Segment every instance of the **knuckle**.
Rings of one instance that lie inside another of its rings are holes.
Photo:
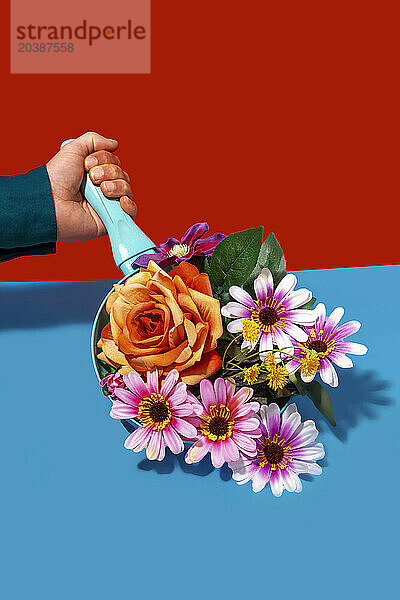
[[[105,150],[103,150],[98,152],[98,156],[102,163],[106,165],[111,165],[109,166],[115,165],[119,166],[119,161],[118,157],[114,156],[112,153]]]
[[[115,180],[116,188],[118,195],[122,196],[123,195],[126,193],[126,189],[125,186],[126,182],[120,179],[116,181]]]
[[[109,164],[107,168],[109,173],[110,177],[114,179],[119,179],[120,175],[120,170],[118,166],[118,165],[113,164]]]
[[[110,162],[109,160],[108,153],[104,150],[99,150],[98,153],[99,158],[102,164],[106,165]]]

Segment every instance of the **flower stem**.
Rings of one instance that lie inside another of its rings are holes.
[[[225,369],[225,361],[227,353],[229,349],[236,340],[240,338],[242,334],[239,334],[239,335],[233,338],[226,348],[222,359],[222,367],[224,371]]]

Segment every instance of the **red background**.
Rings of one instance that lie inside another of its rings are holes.
[[[283,2],[215,0],[152,0],[152,75],[9,75],[9,22],[5,14],[1,25],[2,151],[0,173],[6,175],[24,172],[47,161],[62,141],[91,129],[120,140],[119,156],[134,182],[134,192],[140,209],[137,222],[156,243],[172,235],[179,237],[193,221],[208,220],[212,231],[229,232],[261,224],[275,232],[285,251],[290,269],[298,269],[391,264],[399,262],[397,197],[399,173],[398,15],[395,2]],[[59,244],[55,256],[16,259],[0,266],[1,280],[89,279],[119,278],[120,274],[113,264],[107,239],[77,244]]]

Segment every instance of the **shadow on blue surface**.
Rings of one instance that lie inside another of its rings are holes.
[[[179,466],[183,472],[191,473],[191,474],[199,476],[204,476],[208,475],[215,470],[208,455],[200,462],[194,465],[189,465],[184,461],[185,451],[179,455],[174,455],[167,447],[165,457],[163,461],[152,460],[144,459],[138,464],[138,469],[145,471],[155,471],[159,474],[169,474],[173,472],[176,466]],[[122,420],[121,422],[126,430],[131,433],[136,429],[128,420]]]
[[[189,465],[184,461],[185,452],[178,455],[175,455],[167,449],[165,458],[162,462],[156,461],[151,461],[147,459],[143,459],[138,465],[138,469],[145,471],[155,471],[159,474],[168,474],[174,471],[175,467],[179,467],[183,472],[198,476],[207,476],[215,470],[208,455],[201,461],[193,465]],[[226,467],[230,471],[229,468]]]
[[[102,281],[91,281],[87,282],[16,283],[2,284],[0,288],[0,314],[8,318],[0,321],[0,329],[19,329],[48,327],[73,323],[92,322],[103,299],[112,286],[112,282]]]
[[[184,459],[185,453],[178,455],[174,455],[167,449],[165,459],[161,462],[144,459],[138,464],[138,469],[145,471],[154,471],[159,474],[171,474],[177,466],[184,472],[196,476],[207,476],[215,470],[215,467],[212,465],[209,454],[198,463],[189,466]],[[228,481],[232,479],[232,471],[226,463],[219,470],[219,475],[222,481]],[[321,460],[317,462],[324,468],[328,467],[328,462],[326,456]],[[310,475],[303,474],[299,477],[307,481],[313,481],[314,477]]]
[[[379,378],[378,374],[373,371],[363,371],[358,369],[346,370],[338,369],[339,375],[339,386],[336,390],[328,389],[331,396],[335,418],[337,424],[334,429],[329,425],[315,408],[311,402],[302,398],[300,410],[303,419],[313,419],[316,423],[318,430],[322,432],[329,430],[342,442],[346,442],[351,429],[355,428],[362,419],[374,419],[378,417],[379,407],[391,406],[395,401],[386,394],[391,384]],[[300,400],[296,396],[295,401]]]

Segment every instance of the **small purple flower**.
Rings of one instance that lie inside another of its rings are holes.
[[[147,267],[150,260],[152,260],[163,268],[165,268],[173,264],[189,260],[193,255],[202,256],[208,256],[212,254],[216,246],[226,237],[224,234],[218,233],[203,239],[199,239],[208,231],[209,227],[207,223],[197,223],[189,228],[180,240],[173,238],[169,238],[168,241],[159,245],[154,253],[144,254],[138,257],[133,264],[143,267]]]
[[[123,376],[117,372],[107,375],[99,382],[102,387],[106,386],[106,388],[111,398],[116,398],[115,389],[127,389],[123,379]]]

